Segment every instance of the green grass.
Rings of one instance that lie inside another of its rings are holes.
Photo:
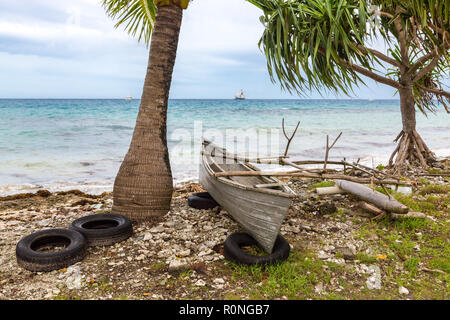
[[[326,187],[331,187],[335,185],[335,182],[331,180],[332,181],[324,181],[317,183],[311,185],[310,188],[311,189],[321,188]]]
[[[358,254],[357,252],[357,260],[364,264],[372,264],[376,262],[376,257],[370,256],[363,252],[359,252]]]
[[[432,194],[448,194],[450,191],[450,186],[442,184],[432,184],[425,186],[420,189],[420,193],[421,195]]]
[[[447,256],[437,257],[434,258],[430,260],[431,261],[427,264],[432,268],[441,270],[449,274],[450,274],[450,258],[447,253]]]
[[[414,277],[417,275],[418,268],[420,260],[419,258],[415,257],[410,257],[404,264],[405,269],[409,271],[411,276]]]
[[[89,282],[88,285],[89,288],[96,288],[103,293],[107,293],[112,291],[112,287],[109,278],[106,276],[102,276],[99,280],[92,283]]]
[[[390,188],[376,187],[375,190],[386,195],[390,195],[394,193],[394,192],[395,191]]]
[[[435,168],[431,168],[427,170],[429,172],[427,173],[434,174],[439,174],[443,173],[443,171],[439,169]]]
[[[156,263],[151,265],[150,268],[153,271],[162,271],[162,270],[166,269],[167,266],[166,263],[162,262],[158,263]]]
[[[279,264],[265,267],[241,265],[232,263],[231,267],[232,281],[240,281],[244,280],[249,286],[245,291],[253,298],[264,298],[271,299],[278,298],[285,296],[291,299],[304,299],[313,296],[314,292],[314,286],[320,281],[329,281],[329,277],[322,269],[323,262],[315,259],[312,255],[298,251],[293,251],[287,261]]]
[[[395,199],[408,207],[409,207],[410,211],[421,212],[426,212],[430,213],[436,211],[436,206],[434,203],[425,201],[426,200],[417,200],[411,195],[406,195],[401,193],[397,193],[394,195]]]
[[[430,223],[429,221],[425,219],[413,218],[408,218],[404,219],[401,219],[388,222],[396,228],[394,229],[404,232],[414,232],[426,229]]]

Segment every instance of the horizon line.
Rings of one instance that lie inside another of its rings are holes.
[[[250,100],[340,100],[344,101],[349,100],[379,101],[400,101],[400,99],[396,99],[394,98],[390,99],[384,98],[377,99],[359,98],[247,98],[244,100],[236,100],[240,102]],[[0,97],[0,100],[127,100],[124,98],[4,98]],[[231,98],[169,98],[169,102],[171,100],[225,100],[234,101],[237,99]],[[133,98],[132,101],[136,100],[137,101],[142,99],[140,98]]]

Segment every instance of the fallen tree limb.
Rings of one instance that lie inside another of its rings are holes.
[[[402,214],[406,214],[409,210],[409,208],[395,200],[377,191],[373,190],[366,186],[356,183],[350,181],[336,180],[336,185],[345,191],[365,201],[375,205],[379,208],[389,212],[393,212]],[[373,179],[373,180],[375,184],[375,179]]]
[[[375,221],[376,221],[380,220],[388,215],[386,214],[388,213],[384,212],[378,215],[373,218],[371,219]]]
[[[438,269],[430,269],[423,267],[419,269],[419,270],[427,272],[435,272],[443,274],[445,274],[447,273],[443,271]]]
[[[306,160],[302,161],[295,161],[292,163],[299,165],[319,164],[324,164],[324,161],[322,160]],[[341,165],[345,164],[341,161],[329,161],[326,163],[330,164],[335,165]]]
[[[428,216],[420,212],[409,212],[406,214],[400,214],[390,213],[390,217],[393,219],[398,219],[413,218],[417,218],[424,219]]]
[[[364,184],[368,184],[372,182],[372,178],[363,178],[355,177],[339,174],[327,174],[311,173],[303,172],[300,170],[295,170],[291,171],[237,171],[221,172],[213,174],[216,177],[243,176],[274,176],[297,177],[307,178],[328,179],[332,180],[336,179],[345,180]],[[406,185],[410,185],[410,183],[398,180],[392,179],[373,179],[373,183],[378,184]]]
[[[386,212],[386,211],[380,209],[368,203],[362,201],[358,203],[358,206],[362,209],[376,216],[382,215],[384,214],[385,216]]]
[[[343,194],[346,192],[336,186],[331,186],[333,187],[328,187],[316,188],[315,190],[317,194],[322,195],[328,195],[339,194]]]

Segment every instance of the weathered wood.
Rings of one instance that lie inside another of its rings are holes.
[[[334,141],[330,147],[329,144],[329,137],[327,134],[326,143],[326,151],[324,163],[323,170],[325,171],[327,166],[329,154],[329,152],[334,146],[342,135],[342,131]]]
[[[215,173],[214,176],[219,177],[242,176],[275,176],[298,177],[308,178],[329,179],[335,179],[346,180],[355,182],[360,183],[372,183],[372,178],[363,178],[348,176],[340,174],[324,174],[303,172],[300,170],[293,170],[291,171],[263,171],[265,172],[257,171],[229,171],[225,172]],[[406,185],[410,185],[410,183],[404,182],[399,180],[391,179],[374,179],[373,178],[373,183],[378,184]]]
[[[336,180],[335,182],[337,186],[338,186],[345,191],[365,201],[375,205],[379,208],[384,210],[390,212],[405,214],[409,211],[409,208],[395,200],[375,190],[373,190],[366,186],[356,183],[350,181]]]
[[[235,154],[223,153],[222,152],[220,156],[214,155],[214,152],[211,156],[221,158],[225,160],[231,160],[243,162],[247,163],[247,162],[251,163],[264,164],[280,164],[280,162],[286,157],[282,156],[270,156],[266,157],[250,158],[245,157]],[[202,150],[202,154],[204,153]]]
[[[258,184],[253,187],[258,188],[263,188],[274,187],[278,187],[284,185],[283,183],[268,183],[266,184]]]
[[[423,219],[421,218],[426,218],[428,217],[424,214],[420,212],[409,212],[406,214],[400,214],[390,213],[390,217],[393,219],[397,219],[414,218],[418,218]]]
[[[237,161],[233,164],[222,164],[218,161],[213,160],[222,157],[222,152],[226,153],[225,149],[219,148],[210,143],[203,142],[203,149],[202,162],[200,168],[200,182],[203,186],[220,205],[248,232],[254,237],[266,252],[271,253],[282,224],[295,194],[288,186],[277,179],[269,176],[262,176],[258,175],[248,176],[234,176],[216,177],[215,174],[230,170],[245,170],[248,172],[255,172],[256,168],[243,162]],[[216,154],[212,155],[210,151],[212,148],[216,148]]]
[[[362,201],[358,203],[358,206],[362,209],[372,214],[377,216],[381,215],[386,214],[386,211],[380,209],[368,203]]]
[[[339,194],[343,194],[346,192],[336,186],[331,186],[333,187],[328,187],[316,188],[315,190],[317,194],[322,195],[328,195]]]
[[[293,161],[294,164],[301,165],[319,164],[324,164],[324,161],[322,160],[305,160],[301,161]],[[328,164],[339,165],[343,165],[345,164],[341,161],[328,161]]]
[[[296,127],[291,137],[288,137],[288,136],[285,129],[285,125],[284,118],[282,120],[282,127],[285,138],[288,140],[284,155],[284,157],[288,157],[287,156],[289,149],[291,143],[296,134],[298,129],[300,125],[300,121],[298,122]]]

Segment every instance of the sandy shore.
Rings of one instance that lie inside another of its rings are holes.
[[[201,191],[201,185],[190,184],[174,193],[172,208],[161,223],[151,225],[144,223],[134,224],[134,235],[126,241],[110,247],[90,247],[84,260],[68,268],[47,273],[33,273],[20,268],[16,263],[15,246],[23,236],[42,229],[66,227],[73,220],[89,214],[109,212],[112,205],[111,194],[92,196],[77,192],[59,193],[42,192],[37,196],[0,200],[0,299],[448,299],[449,263],[448,245],[449,181],[439,176],[425,179],[413,196],[399,195],[399,200],[425,213],[429,218],[394,222],[388,218],[377,221],[356,208],[357,201],[348,195],[318,196],[312,191],[319,181],[305,179],[291,180],[291,186],[305,196],[293,202],[280,233],[291,243],[291,255],[287,262],[268,269],[240,266],[226,261],[222,255],[222,245],[227,236],[241,229],[224,210],[197,210],[187,207],[187,197],[190,193]]]

